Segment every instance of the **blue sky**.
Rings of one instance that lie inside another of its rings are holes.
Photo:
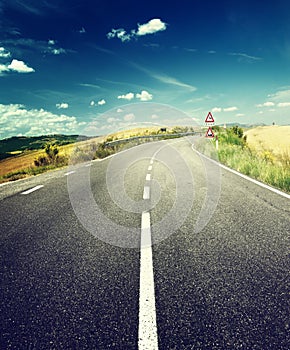
[[[219,1],[197,0],[172,2],[154,1],[138,2],[134,1],[50,0],[0,0],[0,138],[18,135],[36,135],[54,133],[100,135],[136,125],[174,125],[179,124],[202,125],[208,112],[212,112],[217,124],[236,122],[241,123],[290,124],[290,3],[285,0],[268,1],[228,0]]]

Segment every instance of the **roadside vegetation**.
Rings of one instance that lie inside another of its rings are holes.
[[[220,162],[246,175],[280,189],[286,192],[290,193],[290,150],[286,148],[280,152],[264,147],[258,149],[249,145],[247,141],[247,136],[242,128],[236,126],[229,129],[224,129],[220,127],[213,127],[215,133],[218,137],[219,145],[217,154]]]

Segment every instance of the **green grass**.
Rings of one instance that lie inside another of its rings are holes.
[[[217,154],[219,161],[227,166],[240,172],[246,175],[284,191],[290,193],[290,156],[289,152],[285,152],[279,157],[275,157],[273,153],[269,150],[264,150],[263,152],[259,152],[249,147],[247,143],[246,139],[243,135],[243,130],[240,128],[234,127],[229,129],[223,130],[220,127],[215,130],[218,135],[219,141],[219,148]],[[211,149],[211,153],[214,153],[214,141],[207,140],[207,149]],[[213,158],[209,151],[206,152]]]
[[[284,162],[279,164],[273,161],[269,155],[262,157],[257,153],[251,150],[247,147],[243,147],[226,143],[224,144],[219,143],[219,149],[218,154],[220,162],[246,175],[280,189],[286,192],[290,193],[290,168],[288,164],[287,165],[288,159]]]

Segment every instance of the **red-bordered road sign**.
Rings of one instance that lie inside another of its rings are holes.
[[[211,127],[209,127],[207,131],[205,136],[208,138],[213,138],[214,137],[214,133]]]
[[[209,112],[205,120],[205,123],[214,123],[214,119],[211,113],[212,112]]]

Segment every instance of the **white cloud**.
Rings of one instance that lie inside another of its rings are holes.
[[[117,111],[117,113],[120,113],[124,111],[120,108],[118,108]]]
[[[241,113],[239,113],[235,115],[238,117],[243,117],[245,115]]]
[[[106,104],[106,102],[103,98],[102,100],[98,101],[98,105],[101,105],[99,106]]]
[[[236,107],[227,107],[229,108],[224,108],[223,111],[226,112],[230,112],[238,110],[238,108]]]
[[[222,108],[220,107],[214,107],[212,110],[213,113],[219,113],[223,111],[224,112],[232,112],[238,110],[238,108],[233,106],[233,107]]]
[[[136,120],[135,119],[135,115],[132,113],[128,114],[124,116],[124,121],[128,122]]]
[[[144,90],[142,90],[140,94],[138,93],[136,94],[136,98],[140,99],[142,101],[147,101],[152,100],[153,96],[153,95],[148,92]]]
[[[55,40],[49,40],[48,43],[48,45],[55,45],[56,41],[55,43]]]
[[[211,54],[215,54],[217,52],[214,50],[209,50],[208,53]]]
[[[10,52],[6,51],[4,47],[0,47],[0,58],[7,58],[11,56]]]
[[[1,126],[0,137],[4,138],[20,134],[27,135],[36,135],[58,133],[78,133],[80,128],[87,124],[83,122],[78,122],[76,118],[72,116],[62,115],[64,114],[58,115],[54,114],[43,109],[33,109],[29,110],[25,108],[25,106],[18,104],[14,104],[6,105],[0,104],[0,122]]]
[[[280,107],[290,107],[290,102],[280,102],[280,104],[279,102],[277,106]]]
[[[212,110],[213,113],[218,113],[222,112],[222,108],[218,107],[214,107]]]
[[[59,109],[67,109],[69,107],[68,103],[59,103],[55,105],[57,106],[56,107]]]
[[[9,70],[15,71],[19,73],[29,73],[34,72],[36,71],[32,68],[28,66],[22,61],[16,60],[18,59],[13,59],[11,63],[7,66]]]
[[[258,108],[263,107],[272,107],[276,104],[270,101],[268,101],[266,102],[265,103],[256,105],[256,107],[260,107]]]
[[[137,30],[133,29],[128,33],[125,29],[122,28],[114,29],[107,33],[107,37],[108,39],[117,38],[121,40],[123,42],[129,41],[133,38],[135,37],[142,36],[150,34],[153,34],[157,32],[166,30],[167,25],[159,19],[157,18],[153,19],[148,22],[144,24],[138,24],[138,28]]]
[[[158,115],[154,114],[151,116],[151,119],[155,120],[160,118]]]
[[[90,106],[94,106],[95,105],[95,101],[92,100],[90,103]]]
[[[155,33],[159,31],[162,31],[166,30],[166,23],[163,22],[159,19],[153,19],[148,22],[144,24],[140,25],[138,23],[138,30],[136,33],[136,35],[141,36]]]
[[[130,92],[124,95],[120,95],[119,94],[118,99],[122,99],[129,100],[129,101],[133,99],[134,97],[134,93]]]

